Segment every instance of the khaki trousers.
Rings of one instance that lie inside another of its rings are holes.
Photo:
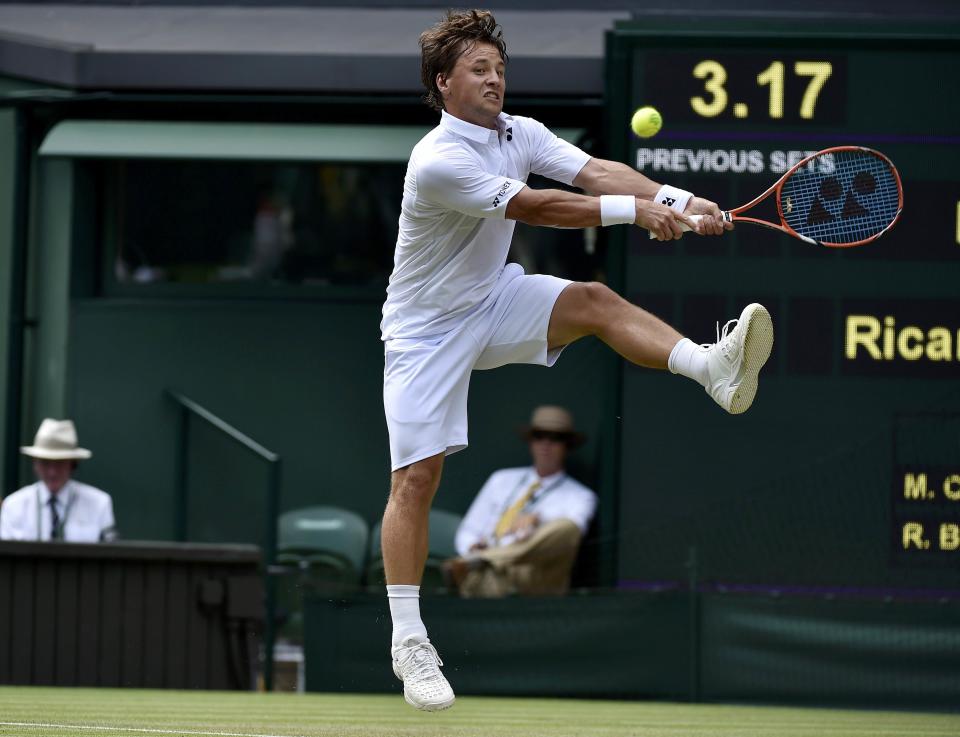
[[[516,594],[529,596],[546,595],[564,595],[569,589],[571,571],[578,551],[581,535],[579,528],[571,520],[561,519],[541,525],[527,540],[481,551],[472,556],[483,561],[481,567],[468,573],[459,586],[460,595],[466,598],[498,598]]]

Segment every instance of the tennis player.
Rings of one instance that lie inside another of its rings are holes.
[[[439,484],[445,456],[467,447],[467,397],[471,372],[513,363],[554,365],[564,347],[584,336],[595,335],[633,364],[680,374],[696,381],[729,413],[743,413],[753,401],[760,369],[770,353],[773,337],[769,314],[761,305],[751,305],[725,327],[716,344],[702,347],[600,283],[577,283],[546,275],[525,275],[519,264],[505,264],[516,220],[539,226],[585,227],[624,224],[641,226],[661,241],[681,238],[681,222],[699,235],[720,235],[725,228],[717,205],[678,188],[657,184],[624,164],[594,158],[556,136],[535,119],[503,114],[507,54],[501,30],[490,12],[473,10],[453,13],[420,35],[422,79],[428,104],[441,113],[440,123],[413,148],[406,173],[394,267],[380,325],[385,346],[384,401],[392,461],[391,491],[382,523],[382,547],[392,625],[393,671],[403,683],[406,702],[421,710],[441,710],[456,700],[419,614],[419,586],[427,554],[429,509]],[[524,184],[530,172],[600,195],[591,196],[552,189],[533,190]]]

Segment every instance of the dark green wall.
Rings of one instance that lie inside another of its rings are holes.
[[[83,443],[96,455],[81,467],[78,477],[108,490],[114,497],[119,528],[125,538],[169,539],[173,534],[177,409],[163,391],[175,387],[284,458],[281,509],[319,503],[340,505],[356,510],[372,524],[379,520],[389,487],[389,454],[382,405],[382,347],[378,331],[380,302],[117,300],[74,300],[72,305],[69,355],[68,412],[77,421]],[[514,432],[537,403],[557,402],[569,405],[591,440],[572,461],[587,481],[596,482],[603,363],[613,358],[597,341],[584,341],[568,349],[556,367],[513,366],[474,374],[470,402],[470,448],[450,458],[435,506],[462,513],[488,474],[497,467],[528,462],[527,450]],[[191,425],[191,539],[257,541],[262,526],[264,469],[241,449],[194,420]]]
[[[447,674],[458,695],[606,698],[651,698],[684,700],[689,694],[693,638],[689,636],[689,599],[684,592],[670,591],[654,594],[595,592],[585,596],[549,597],[516,597],[481,600],[439,595],[424,595],[421,606],[431,637],[444,658]],[[394,693],[397,683],[389,667],[384,667],[382,651],[390,638],[390,620],[383,595],[367,592],[343,601],[307,595],[304,605],[305,688],[309,691]]]
[[[718,702],[756,702],[846,707],[956,711],[960,700],[960,671],[955,667],[960,650],[960,633],[956,626],[960,605],[957,601],[922,601],[812,596],[767,596],[669,590],[652,592],[594,592],[587,596],[464,601],[455,597],[427,596],[423,602],[424,617],[446,664],[446,672],[458,694],[603,697]],[[306,598],[305,623],[306,688],[311,691],[390,692],[397,686],[383,660],[383,644],[390,638],[386,601],[375,593],[340,602],[317,596]],[[757,734],[776,734],[774,729],[758,729]]]
[[[772,370],[764,373],[755,405],[742,417],[730,417],[718,410],[699,388],[671,378],[628,371],[624,399],[626,406],[644,405],[646,413],[625,418],[624,441],[634,452],[623,456],[619,554],[621,579],[654,580],[685,578],[689,546],[698,547],[701,579],[733,583],[765,584],[773,588],[790,585],[953,589],[960,581],[953,553],[939,552],[941,559],[903,567],[895,559],[899,530],[891,515],[898,487],[891,447],[894,424],[891,411],[916,407],[958,412],[960,395],[952,385],[920,381],[910,390],[886,380],[837,380],[829,387],[821,380],[789,376]],[[944,427],[956,430],[956,420]]]
[[[8,353],[9,347],[9,325],[11,302],[11,272],[13,249],[13,218],[15,179],[15,113],[11,110],[0,110],[0,418],[7,418]],[[0,449],[7,448],[6,422],[0,420]],[[0,478],[4,478],[4,453],[0,450]]]

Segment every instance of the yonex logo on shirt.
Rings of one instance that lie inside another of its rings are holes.
[[[492,203],[495,208],[500,204],[500,198],[506,194],[507,190],[511,187],[511,183],[509,181],[505,181],[497,193]]]

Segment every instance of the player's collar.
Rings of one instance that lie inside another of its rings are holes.
[[[504,113],[500,113],[497,120],[497,129],[490,129],[467,122],[452,115],[444,110],[441,114],[441,126],[459,135],[479,143],[492,143],[497,141],[501,132],[512,122],[512,118]]]
[[[498,116],[496,123],[498,130],[498,134],[502,136],[505,132],[512,135],[513,117],[502,112]]]

